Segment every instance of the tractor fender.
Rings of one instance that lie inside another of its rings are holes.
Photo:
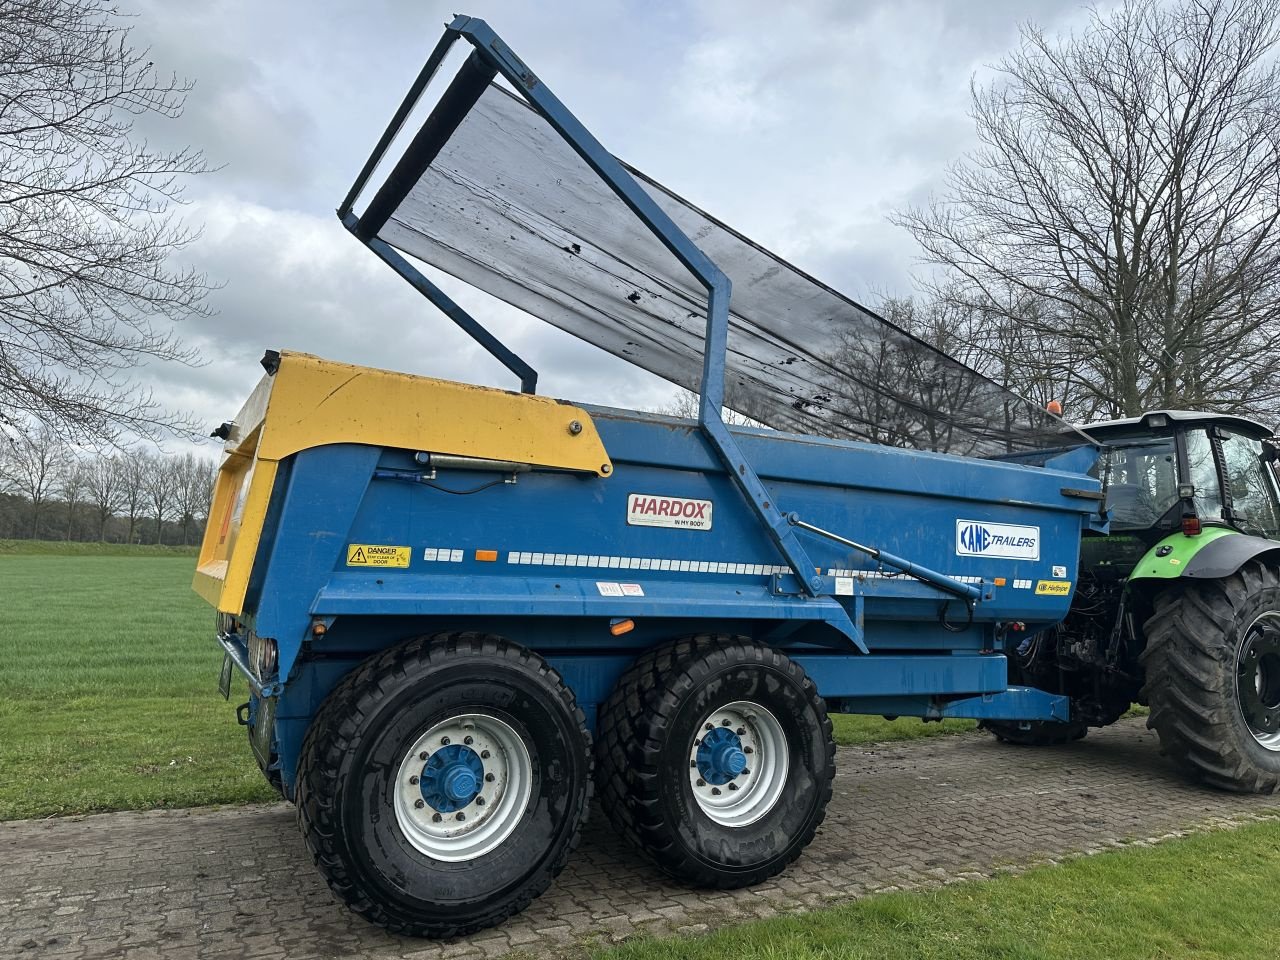
[[[1129,582],[1180,579],[1222,579],[1235,573],[1249,560],[1265,556],[1280,563],[1280,542],[1244,534],[1226,527],[1207,527],[1198,536],[1188,536],[1180,532],[1169,535],[1150,548],[1134,567]]]
[[[1233,575],[1246,563],[1253,559],[1263,557],[1273,562],[1280,560],[1280,542],[1245,534],[1217,538],[1208,543],[1191,558],[1182,574],[1183,578],[1210,579],[1220,579]]]

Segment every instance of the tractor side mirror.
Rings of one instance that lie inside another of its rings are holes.
[[[1273,464],[1280,460],[1280,444],[1273,440],[1262,440],[1262,446],[1263,450],[1262,459],[1264,463]]]

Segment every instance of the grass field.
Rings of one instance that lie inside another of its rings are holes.
[[[242,728],[235,723],[233,705],[247,697],[240,680],[229,705],[215,693],[221,652],[213,640],[212,612],[190,589],[194,550],[121,545],[0,541],[0,757],[0,820],[109,810],[269,800],[275,797],[255,766]],[[863,743],[930,736],[972,729],[969,721],[924,724],[917,720],[842,716],[834,718],[839,743]]]
[[[0,555],[73,556],[127,556],[150,557],[168,556],[181,557],[195,557],[198,553],[198,546],[170,546],[166,545],[63,541],[43,541],[0,539]]]
[[[0,556],[0,766],[0,820],[77,812],[271,799],[272,795],[252,760],[243,729],[235,723],[233,705],[222,701],[216,690],[221,651],[213,641],[211,609],[191,592],[192,557],[136,548],[133,556],[67,556],[8,553]]]
[[[994,880],[952,885],[939,890],[875,896],[846,906],[801,915],[748,923],[697,939],[644,940],[597,952],[596,960],[826,960],[1032,960],[1036,958],[1070,958],[1074,960],[1141,960],[1164,958],[1272,960],[1278,955],[1275,916],[1262,893],[1280,887],[1280,822],[1267,822],[1224,832],[1203,834],[1150,847],[1097,855]]]

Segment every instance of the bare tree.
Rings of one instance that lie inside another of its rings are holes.
[[[70,452],[51,431],[41,430],[22,434],[12,440],[0,440],[0,473],[11,488],[31,504],[30,537],[39,537],[39,524],[42,508],[59,485],[70,458]]]
[[[213,497],[219,471],[218,463],[213,460],[201,460],[201,469],[197,475],[198,487],[197,505],[195,513],[196,519],[207,528]]]
[[[100,456],[89,462],[86,478],[86,485],[89,501],[93,506],[98,522],[98,539],[105,542],[107,524],[122,507],[124,503],[124,462],[120,454],[109,456]]]
[[[56,493],[61,497],[66,508],[67,520],[64,539],[68,541],[73,540],[76,513],[86,492],[89,467],[87,463],[79,457],[68,451],[69,458],[59,480]]]
[[[163,525],[173,509],[180,485],[177,465],[172,458],[155,455],[146,455],[143,468],[144,488],[148,504],[154,514],[156,529],[156,544],[162,543]]]
[[[1009,357],[1046,364],[1042,372],[1085,396],[1085,405],[1109,414],[1131,415],[1156,406],[1189,406],[1267,415],[1280,404],[1280,169],[1280,73],[1276,65],[1278,0],[1127,0],[1113,11],[1095,10],[1082,33],[1052,40],[1031,25],[1023,30],[1020,47],[999,64],[997,81],[973,88],[973,109],[981,148],[951,168],[945,193],[928,207],[907,210],[896,218],[922,244],[928,261],[941,266],[963,302],[986,316]],[[1042,356],[1025,354],[1028,337],[1041,345]]]
[[[120,473],[120,507],[127,519],[126,543],[133,543],[138,523],[147,502],[149,456],[138,448],[132,448],[119,453]]]
[[[918,296],[881,298],[878,310],[891,322],[966,365],[1005,389],[1026,398],[1034,408],[1044,409],[1052,400],[1060,403],[1071,420],[1090,422],[1101,412],[1093,389],[1086,376],[1087,358],[1078,357],[1081,345],[1042,335],[1036,328],[1042,324],[1038,312],[1043,302],[1009,290],[997,307],[973,298],[965,284],[944,282],[926,285]]]
[[[212,490],[212,481],[217,471],[210,460],[187,452],[172,464],[176,480],[174,499],[182,533],[182,545],[188,545],[188,531],[192,523],[203,519],[207,516]]]
[[[170,258],[195,237],[174,214],[186,178],[207,169],[198,150],[156,151],[134,134],[134,118],[149,114],[171,118],[180,114],[190,84],[158,74],[145,51],[131,46],[130,31],[112,6],[88,0],[11,0],[0,5],[0,270],[0,424],[20,429],[31,419],[74,440],[110,440],[124,430],[143,435],[184,423],[130,379],[129,372],[146,360],[194,360],[172,332],[172,323],[205,311],[206,279],[191,269],[171,267]]]

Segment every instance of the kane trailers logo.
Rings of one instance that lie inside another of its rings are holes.
[[[1038,560],[1040,555],[1040,527],[993,523],[968,520],[956,520],[956,554],[964,556],[977,556],[1009,559]]]
[[[698,530],[711,530],[713,506],[711,501],[666,496],[631,493],[628,498],[627,525],[651,526]]]

